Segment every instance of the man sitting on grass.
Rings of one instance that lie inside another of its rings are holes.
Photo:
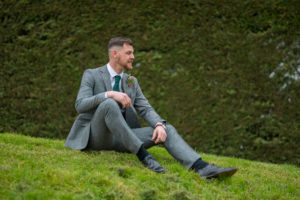
[[[134,53],[133,44],[129,38],[119,37],[111,39],[108,44],[109,62],[104,66],[93,69],[88,69],[84,72],[75,105],[76,110],[79,114],[74,123],[67,138],[66,145],[72,149],[113,150],[120,152],[130,152],[138,156],[138,158],[146,167],[155,172],[164,172],[165,170],[149,153],[146,149],[160,143],[162,143],[169,153],[178,161],[188,169],[193,169],[203,178],[214,178],[222,176],[231,176],[238,170],[234,167],[228,168],[221,168],[203,161],[199,155],[182,139],[173,126],[169,124],[156,113],[143,94],[136,78],[125,73],[124,70],[133,70]],[[151,126],[141,128],[137,116],[136,112]]]

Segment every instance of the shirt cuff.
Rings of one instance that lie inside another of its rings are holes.
[[[107,96],[107,92],[105,92],[105,98],[109,98]]]

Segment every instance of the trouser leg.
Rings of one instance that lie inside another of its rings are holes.
[[[199,154],[192,149],[182,138],[177,132],[175,128],[171,125],[167,125],[167,138],[164,144],[165,147],[170,154],[183,165],[187,168],[191,168],[195,161],[201,158]]]
[[[177,132],[175,128],[171,125],[167,125],[167,131],[166,129],[167,134],[167,138],[165,142],[163,144],[168,152],[178,161],[184,166],[189,169],[195,162],[197,159],[201,158],[199,154],[192,149],[182,138]],[[154,129],[151,127],[146,127],[142,128],[132,129],[132,130],[142,143],[145,148],[149,148],[155,145],[154,140],[153,142],[152,137]]]
[[[91,122],[91,132],[89,141],[88,145],[88,149],[103,150],[119,150],[115,147],[121,148],[121,146],[117,144],[121,143],[125,149],[132,153],[136,154],[143,143],[139,139],[129,127],[126,122],[124,118],[116,101],[112,99],[108,98],[103,102],[99,105],[94,114],[93,118]]]

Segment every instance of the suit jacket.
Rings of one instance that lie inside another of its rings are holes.
[[[82,149],[86,148],[89,139],[91,124],[91,120],[99,104],[106,100],[105,96],[105,92],[113,90],[112,89],[109,72],[106,65],[93,69],[88,69],[84,72],[79,90],[75,104],[76,111],[79,113],[70,131],[66,141],[65,145],[73,149]],[[134,76],[134,81],[133,85],[129,85],[128,82],[129,74],[124,73],[122,80],[122,86],[123,90],[131,99],[132,105],[126,109],[126,121],[131,128],[135,128],[139,127],[139,123],[137,117],[136,110],[140,116],[153,127],[155,127],[155,124],[160,121],[165,121],[156,113],[143,94],[137,80]]]

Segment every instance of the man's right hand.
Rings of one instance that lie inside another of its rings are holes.
[[[122,108],[126,108],[130,106],[131,104],[131,100],[129,96],[125,93],[114,91],[110,91],[108,92],[107,93],[107,97],[110,98],[111,98],[118,102],[122,104]]]

